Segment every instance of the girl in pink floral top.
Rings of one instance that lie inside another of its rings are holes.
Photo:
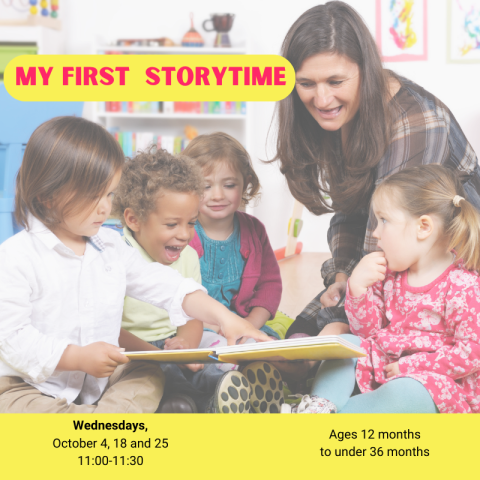
[[[365,350],[367,355],[356,362],[356,383],[363,394],[349,398],[353,389],[348,374],[355,362],[335,361],[324,362],[317,373],[311,397],[305,396],[297,411],[301,413],[388,411],[381,403],[383,391],[396,391],[397,404],[414,403],[423,395],[423,405],[418,413],[433,411],[428,404],[427,392],[441,413],[471,413],[480,411],[480,283],[479,279],[480,255],[478,244],[480,233],[480,218],[474,207],[467,201],[460,181],[453,172],[440,165],[427,165],[404,170],[391,176],[379,185],[373,196],[372,205],[378,224],[373,234],[381,250],[364,256],[348,281],[345,306],[352,333],[359,337],[347,336]],[[370,399],[374,402],[367,408],[365,402]],[[409,387],[417,389],[412,397]],[[409,407],[398,411],[412,411]],[[403,388],[391,388],[394,384]]]

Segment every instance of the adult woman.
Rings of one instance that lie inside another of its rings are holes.
[[[432,163],[441,163],[462,172],[462,182],[470,201],[480,210],[480,172],[475,154],[454,117],[446,106],[423,88],[383,68],[374,39],[356,11],[343,2],[335,1],[309,9],[292,25],[283,43],[282,55],[291,62],[296,72],[296,87],[289,97],[280,102],[277,110],[279,130],[275,160],[279,160],[292,194],[314,214],[335,212],[327,235],[332,257],[321,268],[327,290],[313,300],[292,325],[289,334],[297,332],[336,334],[348,332],[348,324],[343,307],[334,307],[345,292],[347,279],[362,256],[376,250],[376,240],[371,236],[377,222],[369,206],[374,187],[388,176],[408,166]],[[326,194],[331,197],[331,206],[325,198]]]

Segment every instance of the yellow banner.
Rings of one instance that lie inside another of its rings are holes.
[[[479,415],[190,415],[0,415],[0,449],[2,478],[97,479],[113,478],[117,479],[142,478],[215,479],[294,479],[298,478],[353,479],[411,479],[477,477],[477,463]]]
[[[290,94],[295,84],[295,73],[291,64],[281,56],[275,55],[25,55],[14,58],[7,66],[4,73],[4,83],[11,96],[21,101],[278,101]]]

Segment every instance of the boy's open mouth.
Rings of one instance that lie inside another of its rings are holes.
[[[179,257],[181,253],[184,248],[184,246],[165,246],[165,249],[166,255],[169,261],[173,262],[177,260],[178,260]]]

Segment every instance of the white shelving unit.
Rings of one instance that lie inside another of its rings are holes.
[[[97,102],[93,102],[93,120],[108,128],[117,127],[121,130],[141,132],[155,132],[163,135],[184,136],[184,126],[190,125],[196,128],[200,134],[205,134],[222,131],[232,136],[238,140],[250,151],[249,125],[251,113],[247,103],[246,114],[208,114],[170,113],[172,114],[141,112],[143,113],[109,112],[101,111]],[[94,48],[94,54],[106,54],[106,52],[117,52],[123,54],[150,54],[154,55],[163,54],[213,54],[217,55],[232,54],[242,55],[247,53],[245,48],[232,48],[156,47],[101,45]]]
[[[151,119],[191,119],[193,118],[201,120],[245,120],[246,115],[242,114],[199,114],[177,113],[168,114],[160,113],[136,113],[114,112],[99,112],[97,116],[104,119],[113,118],[121,118],[142,119],[146,118]]]
[[[25,24],[21,23],[17,24],[10,22],[0,20],[0,43],[28,43],[35,44],[38,49],[37,54],[60,54],[64,53],[64,43],[62,40],[62,32],[57,29],[48,28],[38,23]]]

